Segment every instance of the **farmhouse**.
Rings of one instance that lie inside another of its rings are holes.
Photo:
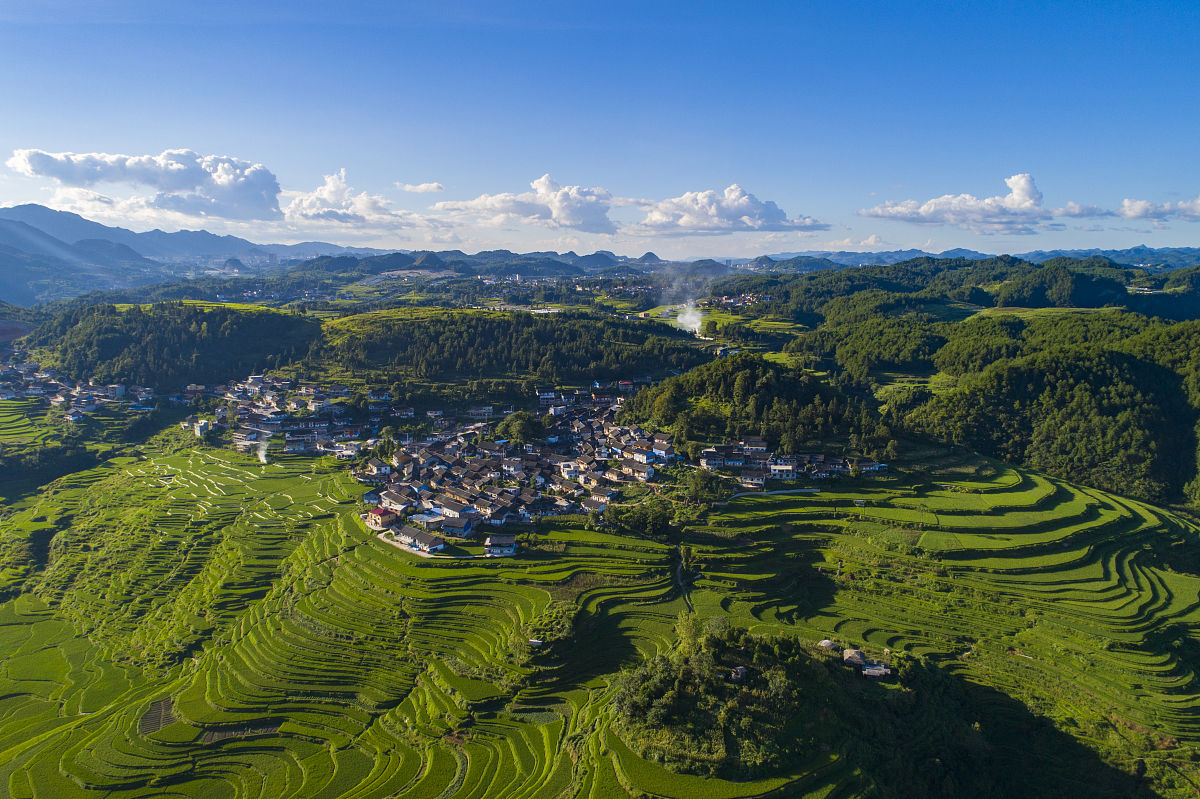
[[[445,546],[444,540],[440,537],[426,531],[411,527],[406,525],[394,534],[396,539],[402,543],[425,552],[434,552],[441,551]]]
[[[767,477],[767,473],[761,470],[744,470],[739,477],[739,483],[742,487],[749,488],[762,488],[765,484]]]
[[[647,482],[653,478],[655,471],[653,465],[642,463],[632,460],[622,461],[622,472],[631,476],[635,479],[642,482]]]
[[[507,556],[515,555],[516,549],[515,536],[511,534],[492,534],[485,539],[484,550],[485,555],[492,557]]]
[[[446,534],[461,537],[468,537],[474,534],[474,520],[469,517],[461,516],[452,518],[448,517],[443,520],[441,527],[441,531]]]
[[[369,528],[380,531],[388,529],[393,524],[397,521],[398,517],[396,513],[385,508],[380,507],[376,507],[367,512],[363,517],[366,524]]]
[[[378,493],[376,501],[384,508],[392,511],[396,513],[401,513],[412,506],[414,501],[411,497],[398,491],[389,488]]]

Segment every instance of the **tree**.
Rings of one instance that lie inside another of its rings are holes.
[[[540,439],[544,434],[544,429],[540,421],[527,411],[517,411],[505,417],[497,425],[494,432],[496,440],[503,440],[512,441],[519,444],[528,443]]]

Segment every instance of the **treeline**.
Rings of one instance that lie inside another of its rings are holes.
[[[320,334],[320,323],[302,316],[272,311],[166,302],[145,307],[136,304],[124,310],[108,304],[69,308],[35,329],[27,343],[41,349],[57,367],[72,377],[150,386],[162,391],[178,391],[185,383],[219,383],[232,378],[282,365],[303,356]]]
[[[663,323],[614,319],[587,313],[536,314],[520,313],[445,312],[433,317],[427,311],[404,317],[394,312],[355,315],[327,325],[301,314],[246,307],[170,302],[122,309],[110,304],[70,306],[36,328],[27,343],[71,377],[145,385],[172,392],[187,383],[219,383],[255,372],[297,363],[300,373],[351,373],[375,384],[394,386],[397,398],[415,401],[406,385],[421,386],[422,396],[450,382],[463,384],[471,398],[511,399],[527,396],[527,380],[573,383],[664,374],[694,367],[710,358],[688,333]]]
[[[872,456],[885,456],[896,451],[890,427],[870,407],[841,393],[805,371],[786,368],[751,353],[740,353],[702,366],[640,391],[623,406],[621,420],[669,431],[675,437],[677,449],[694,458],[707,443],[739,439],[747,435],[759,435],[780,452],[788,455],[836,438]]]
[[[382,369],[390,374],[409,374],[421,379],[454,380],[523,375],[547,382],[581,383],[595,379],[616,379],[688,369],[709,359],[685,332],[662,323],[620,320],[586,313],[560,313],[556,314],[452,312],[433,317],[409,318],[384,314],[363,318],[360,324],[334,329],[314,356],[356,369]]]

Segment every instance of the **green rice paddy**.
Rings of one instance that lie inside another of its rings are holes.
[[[0,609],[0,792],[13,797],[581,797],[851,797],[870,792],[871,782],[844,752],[817,752],[789,772],[742,783],[680,775],[634,755],[611,724],[609,676],[641,656],[670,648],[673,621],[686,604],[673,579],[670,546],[557,523],[542,528],[543,546],[514,559],[426,561],[380,542],[357,519],[359,487],[332,463],[289,457],[265,465],[218,449],[145,447],[140,452],[58,480],[0,522],[0,539],[9,549],[47,529],[54,531],[44,568],[27,570]],[[1195,633],[1200,620],[1200,579],[1173,569],[1173,551],[1196,538],[1196,525],[1175,513],[1001,465],[951,456],[932,456],[921,463],[928,477],[882,479],[819,493],[737,497],[685,532],[702,568],[689,597],[702,617],[723,616],[756,632],[783,634],[929,658],[964,679],[1015,697],[1123,770],[1134,766],[1121,757],[1149,735],[1147,766],[1165,796],[1195,795],[1193,755],[1200,740]],[[530,650],[528,632],[556,599],[579,607],[572,643],[547,655]]]
[[[37,446],[52,437],[55,431],[44,422],[47,411],[47,404],[39,398],[25,398],[12,400],[0,400],[0,446],[22,449],[28,446]]]

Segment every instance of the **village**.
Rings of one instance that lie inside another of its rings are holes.
[[[517,408],[480,404],[460,409],[432,406],[422,412],[393,402],[388,390],[369,390],[362,406],[351,407],[351,389],[337,384],[310,385],[271,375],[252,375],[226,385],[188,385],[175,395],[157,397],[150,388],[68,381],[52,369],[16,360],[0,373],[0,397],[39,397],[64,410],[64,421],[76,422],[105,403],[120,403],[135,411],[151,411],[157,403],[179,406],[198,403],[211,409],[211,419],[191,414],[179,424],[201,438],[225,429],[234,449],[266,460],[270,453],[325,455],[350,462],[354,478],[365,485],[363,523],[387,541],[428,557],[447,549],[447,539],[483,541],[482,557],[506,557],[517,553],[515,530],[526,529],[541,517],[601,514],[626,486],[652,483],[663,466],[686,462],[675,449],[672,436],[616,421],[623,400],[652,382],[645,376],[594,383],[590,388],[536,387],[529,401],[543,423],[542,436],[534,442],[494,440],[494,422]],[[763,490],[769,481],[828,480],[844,476],[886,473],[887,465],[869,459],[817,454],[784,455],[773,452],[763,438],[747,437],[740,441],[704,448],[695,466],[733,478],[743,490]],[[393,452],[385,459],[377,455],[385,420],[426,434],[397,433]]]
[[[482,557],[505,557],[518,552],[513,529],[525,529],[541,517],[602,513],[624,487],[655,482],[656,473],[667,465],[683,461],[670,434],[651,432],[616,421],[623,399],[651,381],[646,377],[595,383],[589,388],[536,387],[530,399],[543,421],[542,437],[530,443],[494,439],[492,421],[515,410],[477,404],[460,410],[432,407],[419,416],[413,408],[393,405],[388,391],[369,392],[366,419],[349,419],[343,399],[351,393],[343,386],[296,386],[289,380],[254,374],[224,389],[221,396],[231,404],[217,408],[215,422],[233,429],[233,446],[264,458],[282,435],[284,452],[322,454],[354,462],[353,477],[369,487],[362,499],[369,507],[362,520],[383,539],[427,556],[444,551],[449,540],[483,540]],[[871,460],[818,454],[787,456],[774,454],[762,439],[750,437],[737,443],[720,445],[704,450],[697,465],[705,470],[721,470],[748,490],[764,488],[768,480],[788,482],[885,473],[888,466]],[[398,434],[391,457],[378,457],[380,425],[384,418],[424,422],[427,435]],[[206,431],[206,420],[189,419],[199,436]]]
[[[86,415],[109,403],[120,403],[135,411],[154,411],[156,399],[154,391],[150,388],[117,384],[99,384],[88,381],[71,380],[52,368],[43,368],[37,363],[24,360],[22,352],[15,352],[7,365],[0,366],[0,400],[31,398],[45,400],[50,406],[63,412],[63,421],[80,423]]]

